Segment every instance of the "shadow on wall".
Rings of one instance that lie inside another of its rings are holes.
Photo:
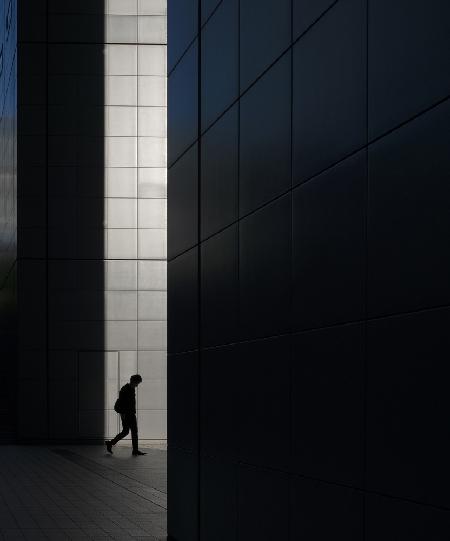
[[[105,334],[112,331],[105,324],[106,251],[105,204],[107,174],[113,174],[105,162],[106,91],[105,84],[105,1],[71,2],[34,0],[19,3],[19,44],[18,100],[19,106],[18,146],[19,280],[19,349],[18,434],[20,440],[98,441],[108,430],[108,423],[116,417],[106,390],[108,378],[112,377],[118,388],[118,352],[105,353]]]

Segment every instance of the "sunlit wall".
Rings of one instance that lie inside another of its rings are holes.
[[[153,1],[125,2],[117,0],[108,4],[106,24],[105,75],[105,319],[105,349],[110,351],[107,358],[105,406],[108,410],[108,434],[117,433],[118,416],[111,409],[117,395],[118,384],[122,385],[128,381],[131,374],[138,372],[143,376],[143,382],[138,390],[138,418],[140,437],[163,440],[166,435],[166,174],[166,1]]]

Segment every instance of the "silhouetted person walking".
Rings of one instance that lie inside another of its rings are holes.
[[[119,397],[116,402],[114,407],[115,411],[121,415],[123,429],[113,440],[105,441],[107,451],[112,454],[112,446],[116,444],[116,443],[127,435],[131,429],[133,453],[134,456],[147,454],[138,450],[138,434],[136,412],[136,406],[135,389],[142,381],[142,377],[138,374],[130,376],[130,382],[124,385],[119,392]]]

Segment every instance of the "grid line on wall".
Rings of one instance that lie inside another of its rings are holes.
[[[300,479],[318,482],[329,486],[342,488],[351,490],[356,493],[362,496],[365,494],[379,496],[390,500],[418,505],[428,508],[448,512],[450,512],[450,506],[438,505],[425,501],[412,498],[398,496],[385,492],[369,489],[364,489],[359,486],[332,480],[321,477],[313,476],[291,471],[290,469],[284,468],[277,468],[264,465],[257,465],[256,467],[261,470],[276,473],[280,473]],[[185,447],[172,445],[171,449],[191,454],[193,450]],[[255,467],[255,464],[240,460],[235,461],[236,466],[242,466]],[[204,453],[201,457],[216,460],[220,460],[221,456],[208,453]]]
[[[50,439],[51,435],[50,403],[49,374],[50,365],[49,362],[49,325],[50,321],[49,314],[49,304],[48,300],[49,294],[49,216],[48,208],[49,194],[49,166],[49,146],[48,142],[49,126],[48,103],[49,105],[49,17],[48,0],[45,0],[45,34],[46,68],[45,75],[46,101],[45,105],[46,109],[45,122],[45,153],[45,198],[46,202],[45,217],[45,227],[46,231],[45,238],[45,256],[46,296],[45,309],[46,313],[45,318],[46,334],[44,348],[45,346],[46,368],[46,416],[47,438]],[[77,413],[77,428],[79,434],[79,413]],[[79,372],[77,369],[77,388],[79,383]],[[77,392],[77,407],[79,398]]]
[[[294,275],[293,244],[294,238],[293,234],[294,224],[294,204],[292,194],[294,181],[293,174],[294,169],[293,128],[294,84],[294,58],[293,51],[294,29],[294,6],[292,0],[290,3],[290,34],[291,32],[290,40],[291,44],[290,53],[290,134],[290,190],[291,195],[290,200],[290,274],[290,288],[291,294],[289,300],[289,320],[292,321],[294,310],[294,301],[293,297],[294,285]],[[294,365],[294,349],[292,336],[289,345],[289,449],[289,471],[292,471],[293,461],[292,451],[294,443],[294,429],[293,401],[294,391],[293,387]],[[292,525],[293,513],[290,505],[288,505],[288,537],[292,538]],[[293,487],[292,477],[289,476],[288,484],[289,498],[292,493]],[[292,326],[288,329],[292,334]]]
[[[368,150],[369,146],[369,4],[370,0],[366,1],[366,41],[365,45],[366,49],[366,54],[365,58],[366,66],[365,75],[366,79],[365,106],[366,137],[365,164],[364,208],[364,243],[365,247],[364,258],[365,265],[364,272],[364,292],[363,305],[364,309],[363,314],[364,321],[362,329],[363,335],[363,350],[362,354],[363,362],[363,458],[362,487],[364,491],[362,498],[362,525],[363,529],[362,536],[363,540],[366,540],[367,520],[367,441],[368,399],[367,393],[368,389],[368,322],[369,318],[368,307],[368,288],[369,266],[368,222],[369,206],[369,154]]]
[[[240,171],[241,141],[240,127],[241,119],[241,101],[238,99],[237,110],[238,119],[237,142],[237,192],[236,215],[239,219],[239,214],[241,201],[240,184]],[[238,93],[240,92],[241,80],[241,62],[240,58],[241,38],[241,0],[238,0],[238,59],[237,63],[238,75],[237,79]],[[237,283],[240,284],[240,259],[241,255],[240,250],[240,220],[235,221],[237,229],[237,254],[236,258],[237,274]],[[237,299],[237,328],[240,329],[241,323],[241,294],[239,286],[236,293]],[[236,502],[239,502],[239,465],[235,465],[235,478],[236,482],[235,493]],[[236,529],[238,529],[240,517],[239,510],[239,505],[236,505]],[[236,444],[237,454],[239,455],[241,446],[240,437]],[[216,232],[216,235],[225,230],[224,228]],[[211,237],[203,239],[203,243]],[[237,396],[233,398],[237,403]]]
[[[201,83],[202,77],[202,38],[201,25],[202,3],[201,0],[198,4],[198,19],[197,23],[199,30],[198,35],[197,58],[198,67],[197,82],[197,138],[198,142],[197,149],[197,237],[199,244],[197,251],[197,302],[198,308],[197,325],[198,329],[197,334],[198,351],[197,372],[197,417],[198,421],[197,458],[197,531],[198,540],[200,541],[202,537],[202,517],[201,513],[202,489],[202,455],[201,451],[202,447],[202,425],[201,421],[202,395],[203,390],[202,383],[202,355],[201,351],[202,337],[202,304],[201,285],[202,287],[201,272],[202,259],[201,250],[201,226],[202,224],[201,211],[202,178],[201,125],[202,101],[202,87]]]
[[[194,44],[199,33],[198,31],[195,36],[187,45],[184,50],[171,68],[168,72],[168,77],[170,76],[178,65],[183,59],[189,50]],[[201,30],[204,28],[216,12],[224,0],[220,0],[207,18],[202,24],[197,21],[197,27]],[[199,12],[201,8],[201,1],[200,6]]]
[[[397,124],[393,127],[377,136],[369,140],[367,144],[358,147],[336,161],[314,174],[295,184],[293,187],[296,187],[313,179],[364,149],[372,145],[387,136],[427,113],[443,104],[450,99],[450,92],[448,95],[434,102],[430,105],[422,109],[407,119]],[[215,119],[211,125],[206,128],[202,135],[203,136],[230,110],[251,87],[249,87],[244,93],[229,106]],[[173,166],[199,141],[196,139],[180,153],[174,161],[170,163],[169,168]],[[274,200],[280,198],[278,197],[274,198]]]
[[[276,201],[281,199],[296,189],[300,188],[304,185],[334,168],[346,160],[354,156],[364,150],[369,150],[373,144],[377,143],[381,139],[393,132],[399,129],[427,113],[450,99],[450,95],[429,107],[392,129],[388,132],[375,138],[366,145],[361,146],[347,155],[299,183],[295,184],[292,189],[286,190],[245,214],[238,219],[217,230],[216,232],[204,238],[202,242],[206,241],[236,224],[243,219],[248,217],[269,206]],[[195,244],[185,249],[168,259],[168,261],[172,261],[199,245]],[[198,141],[197,139],[192,145],[177,158],[170,167],[176,164]]]

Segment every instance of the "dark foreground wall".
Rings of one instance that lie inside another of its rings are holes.
[[[450,253],[447,246],[450,227],[450,99],[450,6],[447,0],[338,0],[259,0],[170,0],[168,65],[169,73],[169,357],[168,362],[169,392],[169,533],[175,541],[208,540],[398,540],[447,539],[450,528],[450,389]]]

